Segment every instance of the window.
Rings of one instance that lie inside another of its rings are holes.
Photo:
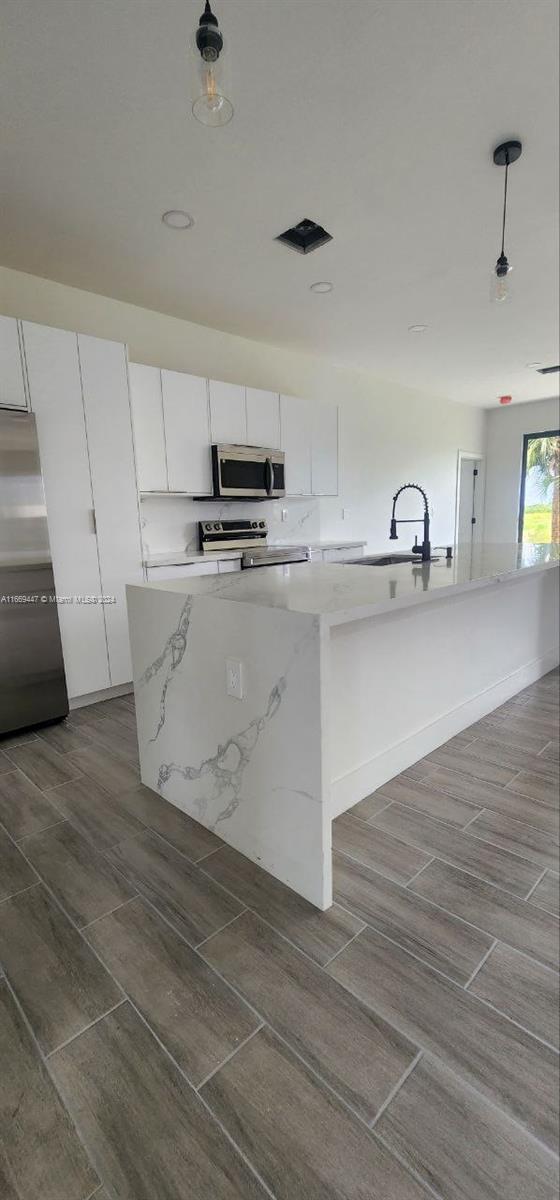
[[[521,483],[518,540],[523,542],[548,543],[560,541],[560,429],[524,435]]]

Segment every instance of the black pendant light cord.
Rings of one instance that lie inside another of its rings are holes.
[[[502,233],[502,237],[501,256],[504,257],[505,237],[506,216],[507,206],[508,173],[509,169],[509,155],[506,155],[505,172],[504,197],[503,210]]]

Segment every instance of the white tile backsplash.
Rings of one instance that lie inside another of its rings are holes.
[[[319,501],[315,498],[290,498],[279,500],[258,502],[218,501],[196,501],[183,497],[169,496],[142,497],[141,503],[142,533],[144,553],[150,555],[179,550],[193,552],[198,550],[198,522],[211,519],[266,518],[269,528],[269,543],[291,543],[317,541],[320,537],[320,514]],[[287,511],[287,519],[282,522],[282,509]]]

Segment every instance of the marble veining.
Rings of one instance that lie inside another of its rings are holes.
[[[244,729],[231,735],[224,743],[218,746],[216,754],[204,760],[199,766],[179,765],[173,762],[160,764],[156,788],[163,794],[166,785],[174,774],[188,781],[203,781],[207,788],[206,794],[198,793],[194,799],[194,805],[199,819],[206,818],[204,822],[208,828],[215,830],[220,823],[231,818],[238,808],[242,798],[241,794],[245,772],[259,738],[269,722],[273,720],[279,709],[288,684],[288,678],[293,663],[305,650],[306,644],[316,636],[319,622],[314,622],[309,631],[296,643],[285,671],[271,687],[265,711],[252,719]],[[211,808],[219,801],[225,801],[224,807],[212,819]],[[309,792],[294,787],[291,792],[313,799]],[[271,791],[286,791],[274,787]],[[162,695],[162,708],[166,703]]]
[[[162,652],[146,669],[140,679],[140,685],[146,685],[160,672],[166,663],[168,663],[166,676],[163,685],[161,694],[158,726],[155,733],[149,741],[155,741],[158,737],[165,722],[166,716],[167,693],[175,672],[182,662],[187,649],[187,642],[193,601],[190,596],[182,607],[177,627],[168,638]]]

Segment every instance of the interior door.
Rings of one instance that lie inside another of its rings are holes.
[[[124,345],[80,334],[78,340],[97,535],[102,594],[112,600],[104,606],[111,686],[132,681],[125,584],[143,582],[142,557],[128,384],[126,350]]]
[[[57,595],[65,598],[58,606],[64,660],[69,696],[74,697],[107,688],[110,682],[104,615],[101,605],[89,602],[87,598],[101,595],[101,585],[93,510],[93,503],[76,334],[25,322],[22,326],[27,367],[31,408],[35,414],[46,501],[50,543]]]
[[[478,538],[480,531],[482,496],[482,459],[461,457],[459,464],[458,497],[457,530],[457,543],[470,545]]]

